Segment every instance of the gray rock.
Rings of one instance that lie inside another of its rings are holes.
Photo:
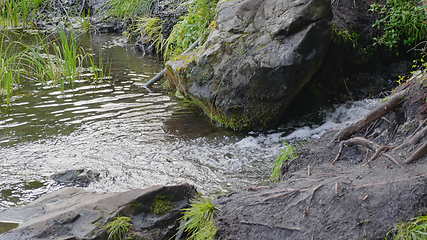
[[[167,63],[168,71],[167,76],[172,84],[179,90],[203,108],[211,118],[224,125],[235,129],[250,128],[263,128],[277,122],[285,113],[294,98],[318,70],[327,51],[330,40],[330,36],[328,24],[331,18],[330,0],[236,0],[234,1],[221,1],[218,6],[217,27],[209,36],[204,46],[189,54]]]
[[[218,199],[219,211],[217,220],[219,231],[219,239],[224,240],[244,239],[249,240],[306,240],[310,239],[321,240],[358,240],[363,239],[376,240],[384,239],[385,235],[398,223],[409,220],[426,212],[427,208],[427,163],[421,164],[414,167],[389,169],[381,168],[370,168],[363,166],[341,167],[334,167],[329,162],[313,168],[312,176],[307,176],[307,169],[293,173],[293,177],[273,187],[253,189],[247,192],[239,193]]]
[[[133,190],[121,193],[95,193],[73,188],[68,188],[49,194],[26,206],[0,211],[0,222],[20,223],[18,228],[0,235],[0,240],[26,240],[93,239],[102,240],[107,238],[103,226],[117,216],[129,216],[132,220],[132,233],[146,240],[152,239],[154,240],[169,239],[175,232],[177,221],[181,214],[181,209],[187,207],[190,198],[195,197],[195,189],[189,185],[179,185],[177,186],[155,186],[145,189]],[[166,199],[171,206],[161,213],[152,209],[158,198]]]
[[[86,187],[92,182],[99,180],[100,173],[99,172],[88,169],[76,169],[72,170],[69,170],[57,173],[51,176],[52,179],[58,183],[64,185],[70,186],[75,186]]]

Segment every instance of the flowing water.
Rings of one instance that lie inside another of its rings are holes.
[[[167,92],[158,87],[151,91],[139,87],[162,68],[156,59],[143,57],[127,44],[123,37],[111,35],[95,35],[82,37],[82,45],[87,49],[91,49],[109,65],[111,69],[108,80],[95,82],[83,79],[76,82],[73,88],[62,90],[42,84],[26,84],[14,97],[10,106],[3,105],[0,120],[0,209],[26,203],[45,193],[63,187],[49,177],[53,174],[72,169],[90,169],[100,173],[100,178],[89,185],[86,189],[98,191],[122,191],[157,184],[189,183],[195,185],[200,192],[207,193],[224,192],[237,189],[267,180],[273,162],[284,140],[303,137],[318,137],[327,130],[345,125],[357,118],[376,105],[377,101],[373,100],[358,102],[341,106],[332,111],[325,111],[318,114],[325,120],[317,126],[305,127],[300,123],[293,124],[288,130],[284,129],[268,133],[235,134],[229,131],[217,128],[195,108],[179,102]],[[285,134],[296,127],[302,127],[290,135]]]

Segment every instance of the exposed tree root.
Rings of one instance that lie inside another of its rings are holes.
[[[338,161],[341,155],[345,145],[360,145],[372,151],[374,151],[374,153],[371,158],[367,159],[368,155],[367,155],[365,160],[367,165],[368,164],[381,156],[381,155],[387,158],[396,164],[396,165],[401,166],[401,164],[395,159],[390,155],[386,153],[386,152],[396,147],[392,146],[386,146],[380,145],[374,142],[362,137],[356,137],[346,140],[340,142],[339,149],[338,153],[336,157],[332,162],[333,164],[337,161]]]
[[[425,142],[414,152],[406,159],[405,163],[408,164],[417,160],[427,154],[427,142]]]
[[[379,106],[375,109],[369,114],[365,117],[340,131],[335,137],[334,140],[335,142],[339,142],[343,140],[348,139],[350,136],[366,127],[369,124],[374,121],[383,117],[384,115],[400,105],[408,93],[408,89],[405,89],[393,95],[384,103]]]
[[[411,145],[415,145],[419,143],[426,135],[427,137],[427,126],[423,127],[423,126],[425,123],[425,121],[424,121],[420,123],[419,127],[415,130],[414,134],[410,138],[406,140],[400,145],[394,150],[396,150],[407,147],[407,146]]]
[[[393,146],[381,145],[370,140],[367,138],[378,136],[378,132],[371,134],[372,130],[377,127],[380,121],[384,121],[393,124],[389,119],[385,118],[385,115],[401,105],[406,98],[412,94],[411,89],[419,86],[408,83],[398,92],[390,96],[388,100],[376,108],[363,118],[340,131],[334,138],[333,142],[339,142],[339,149],[337,155],[332,163],[338,161],[342,154],[344,146],[351,145],[359,145],[365,147],[367,150],[365,158],[365,165],[368,164],[381,156],[383,156],[401,167],[401,164],[390,154],[388,152],[396,153],[399,149],[410,147],[411,150],[416,149],[409,153],[404,163],[408,164],[417,160],[427,155],[427,142],[424,140],[427,136],[427,119],[421,121],[412,135],[408,137],[399,145]],[[366,137],[350,137],[364,129],[365,129],[364,136]],[[398,125],[395,125],[392,133],[396,134]],[[369,150],[374,152],[370,158]]]

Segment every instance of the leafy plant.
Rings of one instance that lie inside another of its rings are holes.
[[[217,209],[210,199],[202,198],[192,202],[190,208],[184,210],[182,220],[184,223],[182,226],[183,230],[189,234],[188,240],[213,240],[217,232],[217,228],[214,219],[215,213]]]
[[[282,151],[276,159],[274,165],[271,176],[270,177],[271,181],[275,182],[279,182],[282,177],[282,168],[285,162],[288,162],[298,158],[298,155],[295,147],[289,144],[285,144],[284,148],[280,150]]]
[[[427,216],[421,216],[416,218],[415,218],[408,222],[398,224],[393,230],[388,233],[385,239],[386,240],[423,240],[427,239]]]
[[[414,45],[419,42],[427,39],[427,15],[425,11],[425,7],[421,6],[422,0],[387,0],[386,5],[372,4],[370,10],[371,11],[380,15],[380,18],[374,23],[373,27],[379,29],[383,32],[381,36],[377,38],[375,38],[376,44],[382,45],[392,49],[402,46],[409,47]]]
[[[360,39],[360,34],[350,31],[346,29],[342,29],[336,26],[337,25],[333,25],[331,26],[332,34],[332,38],[335,43],[342,44],[348,44],[352,46],[355,50],[358,47]]]
[[[199,40],[203,42],[207,37],[210,31],[210,25],[214,18],[216,14],[215,10],[218,0],[195,0],[190,7],[188,14],[182,17],[180,21],[174,26],[170,35],[167,39],[165,43],[164,57],[166,60],[178,55],[182,53],[186,50],[195,42]]]
[[[132,226],[131,219],[132,218],[126,217],[116,217],[115,219],[104,226],[104,229],[107,231],[108,235],[108,240],[124,240],[127,236]]]

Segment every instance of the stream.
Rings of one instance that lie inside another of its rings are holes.
[[[73,88],[62,90],[54,86],[26,83],[12,99],[11,105],[1,105],[0,125],[0,209],[28,203],[42,194],[64,187],[50,178],[52,174],[72,169],[89,169],[100,173],[100,179],[90,184],[86,189],[97,191],[121,191],[153,185],[187,183],[195,185],[200,192],[212,194],[232,191],[267,181],[274,161],[284,141],[302,138],[318,137],[330,129],[339,128],[355,120],[377,105],[378,100],[366,100],[348,103],[315,113],[321,121],[315,123],[299,120],[271,132],[239,134],[215,127],[198,109],[178,101],[175,97],[157,85],[151,92],[143,88],[142,84],[161,70],[162,66],[156,59],[141,56],[124,37],[116,35],[84,35],[80,40],[84,49],[92,49],[97,57],[101,57],[110,68],[110,74],[106,80],[95,82],[83,79],[76,81]]]

